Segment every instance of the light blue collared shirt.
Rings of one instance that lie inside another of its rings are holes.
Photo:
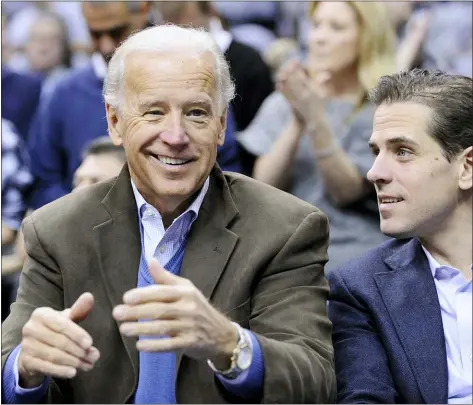
[[[147,203],[132,180],[132,187],[136,202],[142,228],[144,253],[147,261],[154,257],[164,267],[177,251],[190,230],[193,223],[197,218],[200,209],[209,187],[209,179],[208,177],[199,193],[187,210],[172,222],[168,229],[164,229],[164,225],[160,214],[155,207]],[[262,350],[257,338],[250,331],[245,330],[250,339],[250,345],[253,352],[253,360],[249,369],[240,374],[237,378],[232,380],[217,376],[228,392],[236,396],[244,398],[257,399],[261,398],[263,392],[264,364]]]
[[[440,265],[436,259],[423,247],[425,253],[428,259],[434,280],[440,304],[443,327],[445,337],[448,369],[448,403],[455,404],[472,403],[472,280],[468,281],[459,270],[445,265]],[[473,272],[473,265],[469,268]]]

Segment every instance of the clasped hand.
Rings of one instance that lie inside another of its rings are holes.
[[[181,350],[188,356],[198,359],[210,359],[216,361],[223,358],[228,362],[238,340],[238,331],[225,316],[219,313],[190,281],[167,271],[153,258],[149,263],[149,270],[156,284],[148,287],[136,288],[125,293],[123,299],[124,304],[114,308],[113,317],[118,321],[124,322],[120,325],[120,332],[126,336],[141,336],[136,345],[138,350],[146,352],[163,352]],[[149,338],[146,337],[165,337],[161,339]]]

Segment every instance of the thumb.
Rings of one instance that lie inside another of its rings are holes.
[[[153,258],[148,263],[148,268],[151,275],[156,284],[173,285],[177,285],[182,284],[183,279],[171,273],[162,267],[157,260]]]
[[[94,304],[94,298],[92,294],[88,292],[81,295],[71,307],[71,308],[67,309],[63,312],[68,318],[77,323],[83,321],[88,315],[92,309]]]

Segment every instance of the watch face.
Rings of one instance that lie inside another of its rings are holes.
[[[251,348],[247,346],[241,350],[238,356],[237,363],[238,368],[242,369],[240,370],[245,370],[249,368],[251,364],[252,360],[252,352]]]

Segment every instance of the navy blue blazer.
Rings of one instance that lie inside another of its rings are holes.
[[[330,284],[329,316],[333,324],[333,339],[339,403],[441,403],[446,404],[448,399],[448,377],[447,358],[440,306],[435,285],[426,255],[417,239],[389,240],[358,259],[330,272],[327,276]]]

